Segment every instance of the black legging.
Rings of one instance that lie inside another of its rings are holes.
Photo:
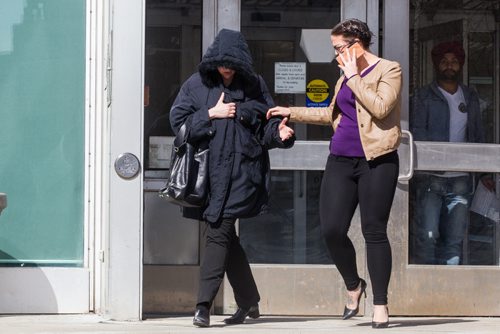
[[[348,290],[356,289],[360,281],[357,270],[355,249],[347,234],[356,208],[359,202],[362,233],[365,239],[368,269],[373,289],[373,305],[387,305],[387,291],[391,274],[392,262],[391,248],[387,236],[387,226],[396,186],[399,169],[398,153],[394,151],[370,161],[363,158],[354,158],[329,155],[321,186],[320,205],[320,218],[322,231],[331,256],[343,279]]]

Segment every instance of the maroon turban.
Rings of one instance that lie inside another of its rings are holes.
[[[465,61],[465,53],[463,48],[460,42],[454,41],[444,42],[437,45],[432,49],[431,54],[433,63],[436,69],[438,67],[440,62],[446,53],[453,53],[457,58],[462,68]]]

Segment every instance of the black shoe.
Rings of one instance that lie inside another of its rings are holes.
[[[389,324],[389,319],[388,317],[387,321],[383,322],[376,322],[372,320],[372,328],[378,329],[381,328],[388,328]],[[389,315],[389,311],[387,306],[386,305],[387,315]]]
[[[243,324],[247,316],[253,319],[256,319],[260,317],[260,314],[258,305],[249,308],[248,310],[243,308],[238,307],[237,311],[230,317],[225,319],[224,322],[227,324]]]
[[[210,318],[209,309],[205,307],[197,307],[193,320],[193,325],[200,327],[209,327],[210,325]]]
[[[343,321],[351,318],[358,314],[359,310],[359,305],[362,295],[364,294],[366,299],[366,291],[367,283],[362,279],[360,279],[360,290],[361,290],[357,301],[358,307],[357,305],[356,309],[351,309],[347,308],[347,305],[344,309],[344,312],[342,317]]]
[[[389,324],[389,320],[385,321],[387,322],[376,322],[372,321],[372,328],[378,329],[381,328],[388,328]]]

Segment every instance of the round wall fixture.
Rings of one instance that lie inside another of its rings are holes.
[[[116,173],[121,177],[125,179],[130,179],[135,177],[139,173],[140,169],[140,163],[138,158],[134,154],[130,153],[121,153],[116,159],[114,165]]]

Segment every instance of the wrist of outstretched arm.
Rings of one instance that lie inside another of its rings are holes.
[[[302,107],[291,107],[290,109],[291,113],[289,118],[291,122],[324,125],[328,125],[331,121],[330,114],[331,116],[331,111],[329,107],[314,108]]]
[[[296,121],[297,119],[297,114],[298,116],[297,110],[292,107],[291,107],[288,109],[290,113],[288,117],[290,121]]]

